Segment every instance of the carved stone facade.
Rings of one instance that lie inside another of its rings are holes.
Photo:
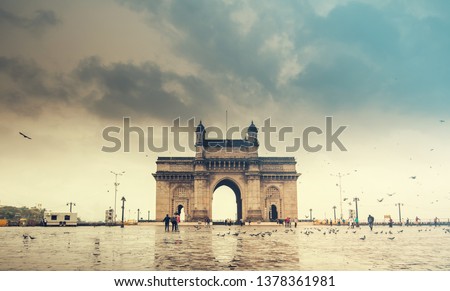
[[[249,221],[267,221],[286,217],[297,218],[297,180],[300,175],[296,170],[296,160],[292,157],[258,157],[258,150],[257,129],[253,122],[248,129],[247,137],[242,140],[214,140],[205,138],[206,131],[201,121],[196,130],[196,157],[159,157],[157,161],[157,172],[153,174],[156,181],[156,220],[163,220],[167,213],[170,215],[184,209],[186,221],[194,221],[203,220],[207,217],[212,218],[212,204],[214,191],[221,186],[226,185],[234,191],[236,197],[237,211],[237,218]]]

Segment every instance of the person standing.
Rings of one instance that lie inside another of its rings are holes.
[[[165,224],[165,232],[169,232],[169,224],[171,220],[168,214],[166,214],[166,216],[163,220],[163,221]]]
[[[374,218],[374,217],[369,214],[368,219],[368,224],[370,228],[371,232],[373,228]]]
[[[171,221],[172,225],[172,232],[174,232],[175,230],[175,233],[178,229],[177,221],[177,217],[175,213],[173,217],[172,215]]]
[[[177,222],[176,227],[176,231],[179,231],[179,225],[181,221],[181,218],[179,213],[176,213],[176,220]]]
[[[389,220],[388,226],[389,225],[390,228],[394,227],[393,226],[393,221],[391,217]]]

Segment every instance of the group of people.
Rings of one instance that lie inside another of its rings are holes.
[[[287,227],[291,228],[292,224],[293,221],[294,223],[294,227],[296,228],[298,223],[298,219],[297,218],[293,219],[289,218],[291,217],[286,217],[281,223],[285,222],[284,223],[284,226]]]
[[[358,217],[354,218],[349,218],[348,223],[351,228],[358,227],[359,227],[359,221]]]
[[[165,231],[168,232],[169,232],[169,226],[171,222],[172,224],[172,232],[178,232],[179,230],[178,225],[180,221],[180,215],[179,217],[178,213],[173,213],[175,214],[171,217],[169,217],[169,214],[166,214],[166,216],[163,220],[163,221],[165,224]]]
[[[170,218],[168,213],[163,220],[165,224],[165,231],[168,232],[170,231],[169,228],[171,222],[172,226],[172,232],[178,232],[179,230],[178,226],[180,222],[180,217],[178,213],[174,213],[174,215]],[[298,219],[296,218],[292,220],[290,217],[286,217],[285,219],[277,220],[277,223],[283,224],[284,222],[285,227],[290,227],[293,220],[295,228],[297,227]],[[350,228],[359,227],[359,223],[358,218],[352,219],[352,218],[348,220]],[[367,221],[368,225],[371,231],[373,229],[374,221],[374,217],[369,214]],[[211,222],[211,221],[208,216],[205,220],[205,224],[208,228]],[[232,225],[232,219],[226,219],[225,222],[226,225]],[[392,218],[389,218],[388,226],[391,227],[393,226],[393,222]],[[434,220],[435,227],[439,221],[437,217]],[[240,222],[241,226],[246,224],[241,218]],[[420,221],[418,217],[416,217],[416,224]],[[408,218],[405,225],[409,225],[409,220]],[[330,221],[330,225],[332,225],[332,221]],[[46,225],[46,220],[44,221],[45,225]],[[340,220],[338,224],[340,226]],[[250,225],[250,220],[249,223]]]

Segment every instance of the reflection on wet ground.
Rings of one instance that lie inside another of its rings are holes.
[[[181,225],[180,232],[166,233],[163,226],[130,226],[123,229],[116,227],[69,227],[50,228],[32,227],[28,228],[12,227],[0,228],[0,270],[195,270],[450,270],[450,228],[423,226],[389,228],[385,227],[376,227],[372,232],[366,227],[351,229],[344,227],[303,227],[288,229],[281,226],[227,226],[197,227]]]

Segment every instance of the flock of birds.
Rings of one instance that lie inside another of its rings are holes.
[[[256,232],[258,228],[253,228],[252,231],[247,228],[242,229],[234,230],[232,228],[228,228],[228,231],[221,233],[217,233],[216,236],[218,237],[235,236],[235,237],[247,235],[247,236],[259,238],[270,237],[277,232],[281,234],[299,234],[303,235],[308,236],[315,234],[330,235],[337,235],[339,232],[347,234],[357,234],[362,228],[340,227],[309,227],[307,228],[303,228],[293,229],[293,228],[265,230]],[[397,237],[394,235],[399,235],[403,233],[405,229],[396,230],[391,229],[387,230],[382,230],[370,232],[376,235],[385,235],[388,240],[393,240]],[[430,232],[435,229],[442,229],[446,233],[450,234],[450,228],[430,227],[416,229],[419,232]],[[361,237],[358,238],[363,241],[367,239],[367,236],[365,234]],[[200,226],[193,226],[197,231],[203,228]],[[415,228],[411,227],[411,231]]]
[[[412,175],[407,178],[411,180],[419,181],[419,177],[416,175]],[[381,197],[376,199],[378,203],[384,202],[386,197]],[[349,198],[345,198],[343,199],[344,203],[346,200],[349,206],[352,206],[352,202],[351,201],[347,201]],[[389,197],[391,197],[397,193],[394,192],[392,193],[387,193],[386,195]],[[434,200],[429,203],[433,204],[437,203],[440,201],[438,200]],[[438,121],[441,123],[445,123],[447,121],[442,119]],[[431,151],[432,151],[436,150],[433,148],[428,149]],[[343,176],[348,175],[351,173],[347,173]],[[434,167],[432,166],[428,167],[431,169]],[[417,198],[418,197],[422,195],[417,194]],[[327,162],[329,165],[330,163],[325,160],[323,161]],[[410,156],[410,160],[413,160],[412,156],[411,158]],[[358,172],[358,170],[354,170],[354,172]],[[419,183],[418,181],[418,185],[421,185],[420,181]],[[450,196],[446,199],[449,199],[450,201]],[[339,186],[339,184],[336,184],[336,186]],[[330,174],[333,176],[336,176],[332,174]],[[376,149],[376,147],[373,148]],[[448,193],[449,195],[450,193],[450,192]]]
[[[270,237],[274,233],[278,232],[278,229],[273,229],[275,230],[266,231],[262,231],[254,233],[249,233],[248,236],[253,237],[259,237],[263,238],[266,236]],[[248,232],[246,231],[237,230],[236,232],[232,232],[231,228],[228,228],[229,231],[224,233],[218,233],[217,236],[220,237],[224,237],[228,235],[235,236],[244,235]],[[291,233],[295,234],[296,233],[295,230],[291,229],[288,229],[284,230],[284,233]],[[258,229],[254,228],[253,231],[257,230]]]

